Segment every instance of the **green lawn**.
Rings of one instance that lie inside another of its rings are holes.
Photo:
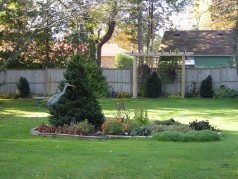
[[[163,142],[151,140],[141,140],[137,139],[129,140],[82,140],[72,139],[35,137],[29,134],[30,129],[39,125],[43,122],[48,122],[47,117],[47,109],[38,107],[35,100],[0,100],[0,178],[6,179],[11,178],[101,178],[208,178],[238,178],[238,104],[238,99],[160,99],[126,99],[127,109],[133,112],[133,109],[141,105],[148,109],[150,119],[163,120],[173,118],[183,123],[187,123],[194,120],[209,120],[211,124],[216,126],[223,131],[225,138],[218,142],[202,143],[185,143]],[[116,112],[116,99],[99,99],[106,117],[113,117]]]

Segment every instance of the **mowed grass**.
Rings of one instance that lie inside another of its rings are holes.
[[[198,99],[125,99],[126,107],[131,113],[133,117],[133,109],[142,105],[148,109],[148,114],[151,119],[163,120],[173,118],[183,123],[187,123],[196,120],[209,120],[211,124],[216,126],[224,132],[224,138],[218,142],[199,143],[195,142],[188,143],[176,142],[162,142],[149,139],[113,140],[85,140],[30,136],[30,129],[39,125],[43,122],[48,123],[47,115],[48,111],[43,107],[38,107],[35,100],[0,100],[0,178],[78,178],[215,178],[238,178],[238,99]],[[107,118],[113,117],[116,113],[116,107],[117,99],[99,99],[104,113]]]

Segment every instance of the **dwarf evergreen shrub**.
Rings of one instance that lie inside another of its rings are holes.
[[[209,75],[206,79],[202,81],[202,83],[200,87],[200,96],[204,98],[212,98],[213,96],[213,92],[212,81],[212,77]]]
[[[51,115],[50,117],[50,121],[53,125],[58,126],[62,126],[65,124],[77,123],[85,120],[86,119],[97,128],[103,124],[104,120],[104,115],[102,114],[102,110],[96,98],[89,82],[89,78],[87,72],[84,67],[83,63],[85,62],[82,56],[77,56],[79,57],[75,57],[69,61],[66,71],[64,74],[65,81],[60,84],[60,89],[62,90],[64,86],[64,82],[68,83],[76,87],[68,87],[64,95],[60,98],[58,102],[53,105],[49,110]]]
[[[146,84],[148,98],[149,97],[155,98],[160,96],[162,88],[162,83],[157,73],[157,72],[154,71],[148,80]]]
[[[108,84],[105,77],[103,76],[103,72],[101,67],[99,66],[98,65],[95,61],[91,60],[88,60],[83,63],[83,64],[85,68],[87,73],[88,73],[89,82],[96,97],[105,97],[108,93]]]
[[[20,77],[19,82],[17,85],[17,92],[19,96],[23,98],[29,96],[30,92],[29,82],[28,82],[26,78],[22,77]]]

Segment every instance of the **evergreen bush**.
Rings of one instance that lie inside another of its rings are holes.
[[[203,98],[212,98],[213,96],[213,92],[212,81],[212,77],[209,75],[206,79],[202,81],[200,88],[200,96]]]
[[[91,86],[96,97],[105,97],[108,93],[108,84],[105,77],[103,76],[103,72],[101,67],[96,63],[96,61],[91,60],[87,60],[87,61],[83,63],[84,67],[85,67],[86,71],[88,74],[89,82]]]
[[[154,71],[148,80],[146,84],[148,98],[149,97],[155,98],[160,96],[162,89],[162,83],[157,73],[157,72]]]
[[[18,95],[23,98],[29,96],[30,94],[30,90],[29,83],[26,78],[22,77],[20,77],[19,82],[17,85],[17,95]]]
[[[78,56],[71,59],[68,64],[66,71],[64,74],[65,81],[62,81],[60,85],[60,89],[62,90],[64,86],[64,82],[68,83],[76,87],[68,87],[64,95],[60,98],[58,102],[53,105],[49,110],[51,115],[50,118],[50,123],[56,126],[62,126],[65,124],[69,125],[72,123],[77,123],[85,120],[86,119],[97,128],[103,124],[104,120],[104,115],[102,114],[102,110],[94,94],[90,84],[88,75],[86,70],[83,64],[85,62],[82,56]]]

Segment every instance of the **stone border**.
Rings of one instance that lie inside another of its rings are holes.
[[[56,138],[63,137],[71,138],[86,139],[97,139],[95,140],[104,139],[141,139],[152,138],[152,136],[131,136],[117,135],[113,135],[97,136],[86,136],[70,134],[53,133],[42,133],[35,130],[37,128],[33,128],[30,130],[30,134],[35,136],[52,137],[58,137]]]

